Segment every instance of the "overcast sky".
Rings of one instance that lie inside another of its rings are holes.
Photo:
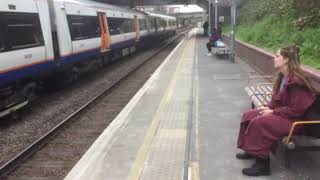
[[[197,5],[187,5],[189,6],[181,5],[170,5],[167,7],[179,7],[179,13],[183,13],[196,12],[203,12],[203,9]]]

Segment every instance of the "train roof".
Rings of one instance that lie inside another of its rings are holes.
[[[105,3],[98,2],[89,0],[55,0],[53,1],[60,2],[64,2],[76,4],[80,5],[84,5],[95,8],[100,9],[98,8],[107,9],[118,11],[125,11],[125,12],[134,14],[139,15],[146,15],[156,17],[158,17],[166,19],[170,19],[175,20],[176,18],[171,16],[160,14],[144,11],[140,11],[127,8],[113,5]]]
[[[81,5],[86,5],[95,8],[100,9],[98,8],[114,10],[119,11],[124,11],[128,13],[132,13],[136,14],[145,15],[145,14],[138,11],[137,11],[127,8],[113,5],[99,2],[88,0],[55,0],[53,1],[60,2],[64,2],[76,4]]]
[[[168,19],[170,19],[175,20],[176,18],[171,16],[160,14],[153,13],[145,11],[143,12],[150,16],[163,18]]]

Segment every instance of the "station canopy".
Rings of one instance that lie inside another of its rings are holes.
[[[120,6],[128,6],[132,7],[141,6],[154,6],[173,5],[184,5],[195,4],[201,7],[206,10],[208,9],[208,1],[211,1],[212,4],[215,4],[217,1],[218,6],[230,6],[232,0],[94,0],[99,2],[112,4]],[[234,0],[236,1],[238,0]]]

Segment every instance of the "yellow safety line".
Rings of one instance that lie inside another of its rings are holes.
[[[193,162],[189,165],[191,165],[191,180],[200,180],[199,171],[199,163],[197,162]]]
[[[143,171],[144,167],[144,163],[146,159],[153,139],[156,133],[160,120],[160,115],[164,108],[166,103],[170,100],[171,96],[170,95],[173,91],[173,87],[175,87],[177,76],[178,69],[179,69],[183,61],[182,60],[182,56],[179,61],[173,76],[167,89],[166,90],[165,94],[162,98],[159,106],[154,117],[153,118],[152,122],[147,132],[142,145],[139,150],[135,160],[128,176],[128,180],[138,180],[140,177]],[[184,48],[182,55],[186,50],[187,44]]]
[[[200,176],[199,171],[200,167],[199,163],[200,157],[199,152],[200,154],[199,145],[199,118],[199,98],[198,89],[199,85],[198,78],[198,72],[196,68],[196,72],[195,77],[196,75],[195,93],[196,97],[195,98],[195,137],[196,135],[195,139],[196,157],[197,161],[191,163],[192,174],[191,178],[193,179],[191,180],[200,180]],[[198,56],[196,56],[195,59],[195,65],[197,69],[198,61]],[[196,52],[198,49],[198,44],[196,47]]]
[[[183,60],[187,58],[185,57],[190,55],[187,53],[190,52],[185,49],[192,49],[190,50],[194,49],[192,48],[194,46],[191,46],[191,47],[186,45],[186,46],[183,52],[183,55],[180,60],[180,62],[182,58]],[[173,94],[173,91],[170,91],[167,99],[167,102],[170,100]],[[188,42],[192,42],[195,40],[191,40]],[[174,84],[175,82],[174,87],[176,83],[176,82],[175,80]],[[195,44],[194,42],[193,44]]]

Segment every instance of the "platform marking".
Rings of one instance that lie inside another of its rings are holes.
[[[151,144],[156,133],[160,122],[160,116],[167,102],[170,100],[171,96],[168,96],[173,92],[173,88],[176,82],[177,76],[177,71],[180,67],[183,61],[181,60],[184,58],[180,58],[172,79],[171,80],[169,85],[166,90],[164,95],[161,100],[158,108],[153,119],[144,139],[143,143],[139,150],[135,160],[129,174],[127,179],[132,180],[138,180],[140,177],[142,173],[144,168],[144,164],[148,154]],[[171,58],[172,54],[177,50],[177,48],[172,51],[168,57],[169,58]],[[184,52],[186,51],[186,47],[183,51]]]
[[[197,162],[192,162],[189,167],[189,175],[188,180],[200,180],[199,171],[199,163]]]
[[[188,56],[190,51],[194,50],[192,48],[193,46],[186,46],[184,50],[183,51],[183,57],[182,55],[181,59],[186,59],[191,57],[186,57],[184,56]],[[190,30],[192,31],[188,32],[188,34],[187,38],[190,39],[192,36],[193,38],[194,30]],[[167,99],[167,103],[169,100],[169,98],[170,100],[174,92],[172,91],[170,91]],[[189,50],[190,48],[191,47],[191,50],[189,51],[185,50],[188,48]],[[176,83],[176,82],[175,80],[174,83],[174,87]],[[194,41],[195,43],[195,40],[191,40]]]
[[[197,55],[195,60],[196,68],[196,75],[195,79],[196,83],[195,94],[196,94],[195,111],[195,125],[196,143],[195,143],[197,155],[197,161],[201,160],[200,159],[200,157],[199,152],[200,154],[199,145],[199,126],[200,122],[199,113],[199,82],[198,65],[198,55]],[[198,45],[197,43],[196,52],[198,49]]]
[[[192,162],[191,166],[192,168],[192,180],[199,180],[200,178],[199,170],[200,166],[199,163],[200,157],[199,152],[200,154],[199,145],[199,94],[198,89],[199,85],[198,76],[198,71],[197,67],[198,63],[198,55],[197,55],[195,60],[196,62],[196,75],[195,80],[196,85],[195,92],[196,96],[195,103],[195,136],[196,134],[195,141],[195,145],[196,157],[197,161],[196,162]],[[198,49],[197,47],[196,49]]]
[[[196,161],[190,162],[189,161],[189,166],[188,170],[190,171],[192,171],[187,174],[189,175],[188,180],[200,180],[200,176],[199,171],[200,167],[199,163],[200,157],[199,152],[200,154],[199,147],[199,88],[199,83],[198,64],[198,56],[197,51],[198,53],[199,44],[197,43],[195,48],[195,67],[194,65],[195,71],[194,87],[195,107],[194,111],[195,133],[195,147]]]

